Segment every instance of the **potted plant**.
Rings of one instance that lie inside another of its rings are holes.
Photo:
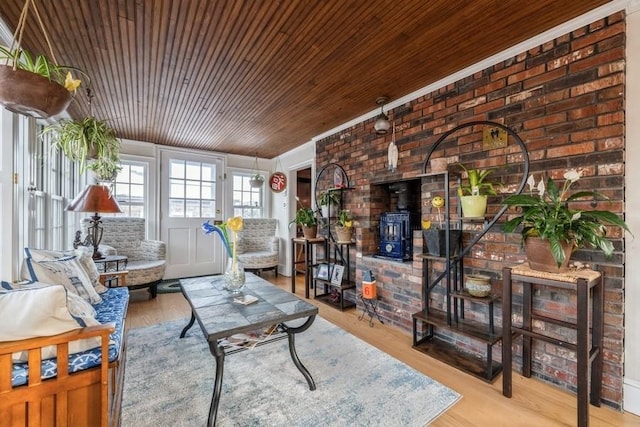
[[[43,130],[43,135],[50,133],[54,136],[52,140],[54,148],[59,149],[71,160],[80,164],[80,173],[84,172],[87,168],[93,170],[100,180],[107,180],[119,171],[119,153],[120,143],[116,136],[115,131],[109,126],[105,120],[99,120],[94,117],[88,117],[82,120],[63,120],[47,126]]]
[[[317,234],[317,217],[315,212],[309,207],[305,207],[301,205],[298,197],[296,197],[299,207],[296,212],[296,216],[288,225],[295,224],[302,226],[303,235],[308,239],[315,238]]]
[[[440,196],[435,196],[431,202],[432,207],[437,209],[437,225],[430,220],[423,219],[421,222],[425,244],[427,248],[427,253],[433,256],[442,257],[447,256],[446,243],[447,229],[444,228],[441,213],[441,209],[445,207],[445,200]],[[449,237],[449,256],[454,256],[458,248],[461,236],[461,230],[448,228]]]
[[[250,186],[253,188],[258,188],[262,186],[264,182],[264,178],[262,175],[258,174],[253,174],[255,175],[252,175],[249,181]]]
[[[467,169],[463,164],[458,165],[467,173],[467,182],[463,183],[458,187],[457,192],[460,199],[463,217],[470,218],[484,218],[486,211],[488,195],[497,195],[493,184],[486,179],[493,171],[493,169]]]
[[[0,104],[9,110],[18,113],[37,118],[45,119],[61,113],[67,108],[81,81],[74,78],[72,72],[85,74],[80,70],[73,67],[58,65],[50,61],[43,55],[34,56],[24,49],[18,48],[12,49],[0,45],[0,59],[3,63],[0,67],[0,79],[3,83],[0,87]]]
[[[319,202],[320,204],[322,217],[327,218],[331,215],[331,212],[336,212],[340,202],[340,197],[337,191],[326,190],[328,191],[323,191],[320,195]]]
[[[354,218],[349,210],[341,210],[339,214],[338,219],[336,223],[335,228],[338,243],[351,243],[354,229],[353,224]]]
[[[513,232],[520,226],[526,254],[531,268],[549,272],[559,272],[567,268],[572,251],[577,248],[590,247],[599,249],[609,258],[614,250],[612,242],[606,237],[606,225],[618,226],[629,232],[629,228],[619,216],[609,211],[572,209],[568,203],[584,198],[609,200],[606,196],[596,191],[581,191],[569,194],[570,186],[581,178],[581,172],[571,169],[564,174],[564,182],[561,190],[550,177],[545,184],[542,178],[536,186],[534,175],[530,176],[527,182],[530,194],[511,195],[504,200],[504,205],[521,208],[521,214],[509,220],[503,226],[504,232]],[[548,254],[551,263],[547,263],[545,259],[537,257],[542,254]],[[534,196],[534,189],[538,194]]]

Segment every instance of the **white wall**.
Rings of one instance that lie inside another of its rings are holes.
[[[280,264],[278,270],[280,274],[290,276],[292,259],[291,252],[291,238],[295,237],[295,227],[289,227],[290,220],[295,217],[296,205],[295,197],[297,192],[296,183],[296,171],[310,167],[312,168],[312,179],[315,175],[315,142],[308,142],[280,156],[279,160],[282,167],[282,171],[287,177],[287,189],[280,193],[272,193],[272,217],[279,219],[278,232],[278,236],[280,239]]]
[[[623,406],[626,411],[640,415],[640,371],[638,367],[640,360],[640,294],[640,188],[636,186],[640,179],[640,170],[637,166],[640,162],[640,0],[634,0],[629,2],[627,9],[626,50],[627,60],[626,67],[626,166],[625,170],[626,186],[626,195],[625,220],[636,237],[626,239],[625,303],[625,362]]]

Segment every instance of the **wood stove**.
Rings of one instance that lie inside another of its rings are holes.
[[[412,260],[412,248],[413,230],[420,230],[420,215],[406,211],[382,212],[380,222],[380,242],[377,256],[400,261],[408,261]]]

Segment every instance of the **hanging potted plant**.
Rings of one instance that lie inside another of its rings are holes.
[[[533,174],[527,181],[530,193],[508,196],[503,203],[508,206],[521,208],[521,214],[504,223],[503,228],[504,232],[514,232],[519,225],[529,264],[532,269],[555,273],[566,270],[573,250],[578,248],[589,247],[599,249],[609,258],[614,250],[612,242],[606,237],[606,225],[618,226],[629,232],[629,228],[619,216],[609,211],[597,210],[583,210],[570,208],[569,203],[584,198],[609,200],[606,196],[596,191],[581,191],[569,194],[570,186],[581,178],[581,173],[575,170],[570,170],[565,173],[563,186],[560,190],[552,179],[548,178],[546,185],[542,179],[536,186]],[[534,196],[534,189],[538,194]]]
[[[43,135],[51,133],[52,137],[53,148],[61,150],[70,160],[80,164],[80,173],[84,172],[87,168],[93,170],[102,178],[108,178],[118,171],[120,141],[116,137],[115,131],[109,126],[105,120],[100,120],[93,117],[88,117],[82,120],[63,120],[47,126],[43,130]]]
[[[337,238],[337,243],[351,243],[354,229],[353,224],[354,218],[349,210],[341,210],[338,217],[335,227]]]
[[[52,62],[42,55],[34,56],[24,49],[10,49],[0,45],[0,60],[4,60],[4,64],[0,64],[0,104],[9,110],[14,112],[36,118],[45,119],[61,113],[66,110],[81,83],[79,79],[74,78],[73,73],[84,73],[76,68],[65,66],[59,66]]]
[[[493,169],[481,170],[483,169],[467,169],[464,165],[459,164],[462,169],[467,173],[467,181],[459,186],[457,190],[461,205],[463,218],[484,218],[486,213],[488,195],[496,195],[493,183],[487,181],[487,177],[492,173]]]
[[[59,65],[54,55],[45,29],[35,2],[27,0],[23,7],[20,21],[15,30],[11,47],[0,46],[0,104],[11,111],[36,118],[45,119],[63,112],[68,106],[81,81],[73,77],[71,71],[80,72],[77,68]],[[21,48],[22,35],[25,29],[30,5],[32,5],[50,52],[50,60],[42,55],[34,56],[27,51]]]
[[[258,171],[258,158],[256,154],[255,161],[255,168],[254,168],[252,176],[250,178],[249,183],[252,188],[261,188],[264,183],[264,178]]]

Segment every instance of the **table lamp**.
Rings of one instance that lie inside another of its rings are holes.
[[[121,213],[123,212],[108,186],[100,184],[93,184],[88,186],[67,206],[67,211],[78,212],[94,212],[87,230],[87,235],[84,242],[80,242],[80,232],[76,232],[76,237],[73,244],[75,249],[79,245],[87,246],[93,245],[93,259],[100,259],[104,258],[98,249],[100,243],[102,239],[103,230],[99,213]]]

